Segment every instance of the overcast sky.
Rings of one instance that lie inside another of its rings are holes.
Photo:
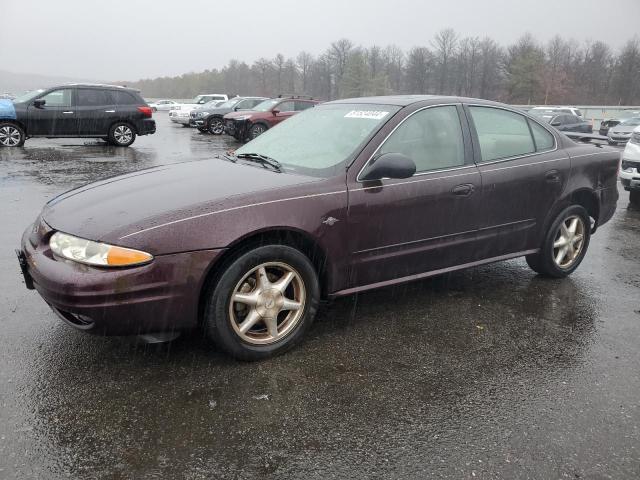
[[[582,42],[588,39],[605,41],[617,48],[640,31],[640,0],[580,0],[450,0],[446,1],[372,0],[244,0],[229,2],[210,0],[0,0],[0,70],[103,80],[130,80],[223,67],[232,57],[249,62],[261,57],[273,58],[277,52],[292,57],[303,49],[315,54],[325,51],[331,41],[345,37],[362,46],[395,44],[405,49],[418,45],[428,45],[434,33],[450,26],[463,36],[490,36],[503,45],[513,41],[527,30],[543,42],[557,33]]]

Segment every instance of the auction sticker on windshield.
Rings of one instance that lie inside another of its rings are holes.
[[[344,118],[354,118],[369,119],[380,120],[390,113],[386,111],[381,111],[369,110],[361,111],[355,110],[351,111],[344,116]]]

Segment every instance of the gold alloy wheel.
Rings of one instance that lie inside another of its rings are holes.
[[[564,220],[557,231],[553,246],[553,256],[555,264],[562,269],[566,269],[571,267],[579,257],[583,249],[585,234],[585,225],[583,219],[577,215],[572,215]]]
[[[232,326],[234,330],[242,340],[250,344],[263,345],[274,343],[280,340],[292,332],[301,319],[304,311],[306,296],[304,284],[300,275],[293,267],[281,262],[268,262],[260,265],[248,272],[238,283],[233,292],[229,306],[229,313]]]

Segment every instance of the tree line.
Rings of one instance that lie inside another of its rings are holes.
[[[602,41],[588,41],[583,44],[557,36],[544,43],[539,42],[530,34],[525,34],[511,45],[501,46],[491,38],[463,37],[450,28],[437,33],[428,44],[405,51],[394,45],[362,47],[345,38],[332,43],[324,53],[317,55],[302,51],[293,59],[278,53],[273,59],[260,58],[250,65],[240,60],[231,60],[224,68],[172,77],[163,77],[126,83],[141,90],[145,97],[189,98],[200,93],[221,93],[272,97],[281,94],[301,94],[324,100],[371,95],[410,94],[432,94],[476,97],[516,104],[640,105],[640,40],[635,36],[617,50]]]

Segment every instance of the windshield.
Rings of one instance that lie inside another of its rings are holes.
[[[240,97],[236,97],[223,103],[218,106],[221,108],[231,108],[244,99]]]
[[[268,111],[274,106],[282,100],[283,99],[270,99],[262,102],[255,106],[252,110],[257,111],[261,111],[263,112]]]
[[[24,103],[29,101],[33,99],[37,96],[45,91],[44,89],[39,89],[24,94],[13,99],[14,104],[15,103]]]
[[[640,125],[640,117],[633,117],[635,118],[631,118],[623,120],[620,123],[620,125],[631,126],[636,126]]]
[[[360,147],[374,135],[380,127],[390,119],[400,108],[396,106],[367,104],[327,104],[310,109],[295,115],[274,128],[270,129],[236,151],[236,155],[254,153],[269,157],[279,162],[285,171],[291,171],[307,175],[326,178],[338,174],[358,152]]]
[[[210,101],[201,106],[200,108],[209,108],[216,107],[216,106],[219,102],[219,100],[213,100],[211,101]]]

